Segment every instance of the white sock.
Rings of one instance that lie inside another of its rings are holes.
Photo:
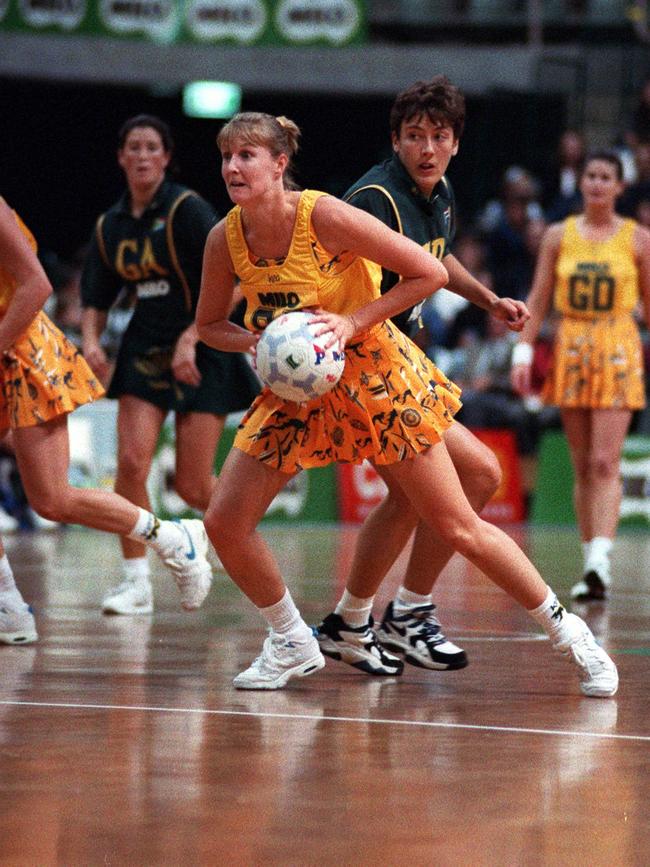
[[[345,589],[341,598],[335,609],[334,613],[340,615],[345,622],[350,626],[355,627],[360,627],[368,624],[374,600],[374,596],[367,598],[360,598],[355,596]]]
[[[302,618],[294,602],[288,588],[281,600],[273,605],[259,609],[260,613],[264,616],[273,631],[281,634],[289,640],[304,644],[311,640],[313,636],[312,630]]]
[[[12,569],[6,554],[0,558],[0,593],[6,593],[17,590]]]
[[[142,557],[128,558],[123,559],[123,574],[126,579],[137,583],[145,580],[149,580],[150,572],[148,557],[146,555]]]
[[[613,546],[613,540],[606,537],[599,536],[592,539],[589,544],[589,553],[587,558],[585,571],[592,569],[596,569],[609,566],[609,555]]]
[[[128,537],[143,543],[152,548],[163,558],[172,555],[177,547],[183,543],[183,533],[178,524],[172,521],[158,519],[155,515],[139,507],[139,517]]]
[[[528,612],[542,627],[554,643],[558,643],[571,635],[565,626],[564,619],[567,613],[559,601],[554,591],[548,586],[548,592],[545,600],[539,607]]]
[[[406,613],[414,608],[425,605],[430,605],[432,601],[431,593],[424,595],[418,594],[409,590],[403,586],[400,586],[394,601],[393,609],[395,614],[401,615]]]
[[[591,547],[591,541],[583,541],[582,544],[584,572],[588,571],[587,566],[589,559]]]

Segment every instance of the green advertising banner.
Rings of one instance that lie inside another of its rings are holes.
[[[299,46],[318,45],[341,46],[365,42],[366,28],[365,0],[0,0],[0,30],[146,40],[168,44],[173,43]]]

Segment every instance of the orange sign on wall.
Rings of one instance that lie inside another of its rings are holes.
[[[520,466],[515,437],[512,431],[499,429],[482,429],[471,431],[497,455],[502,471],[502,481],[499,488],[481,514],[484,519],[496,524],[519,523],[525,519],[525,508],[522,493]],[[362,522],[368,514],[384,497],[387,489],[384,483],[371,464],[365,462],[359,465],[340,464],[337,467],[338,506],[339,520],[345,523],[357,524]]]

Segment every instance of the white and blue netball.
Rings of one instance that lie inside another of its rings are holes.
[[[262,382],[277,395],[286,400],[301,403],[317,398],[331,390],[340,379],[344,366],[344,353],[337,343],[325,350],[330,332],[315,338],[314,333],[321,326],[312,324],[313,314],[301,311],[282,314],[271,322],[262,333],[256,348],[256,368]]]

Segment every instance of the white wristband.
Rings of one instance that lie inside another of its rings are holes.
[[[512,366],[519,365],[531,365],[533,360],[533,344],[523,342],[519,342],[514,345],[512,353]]]

